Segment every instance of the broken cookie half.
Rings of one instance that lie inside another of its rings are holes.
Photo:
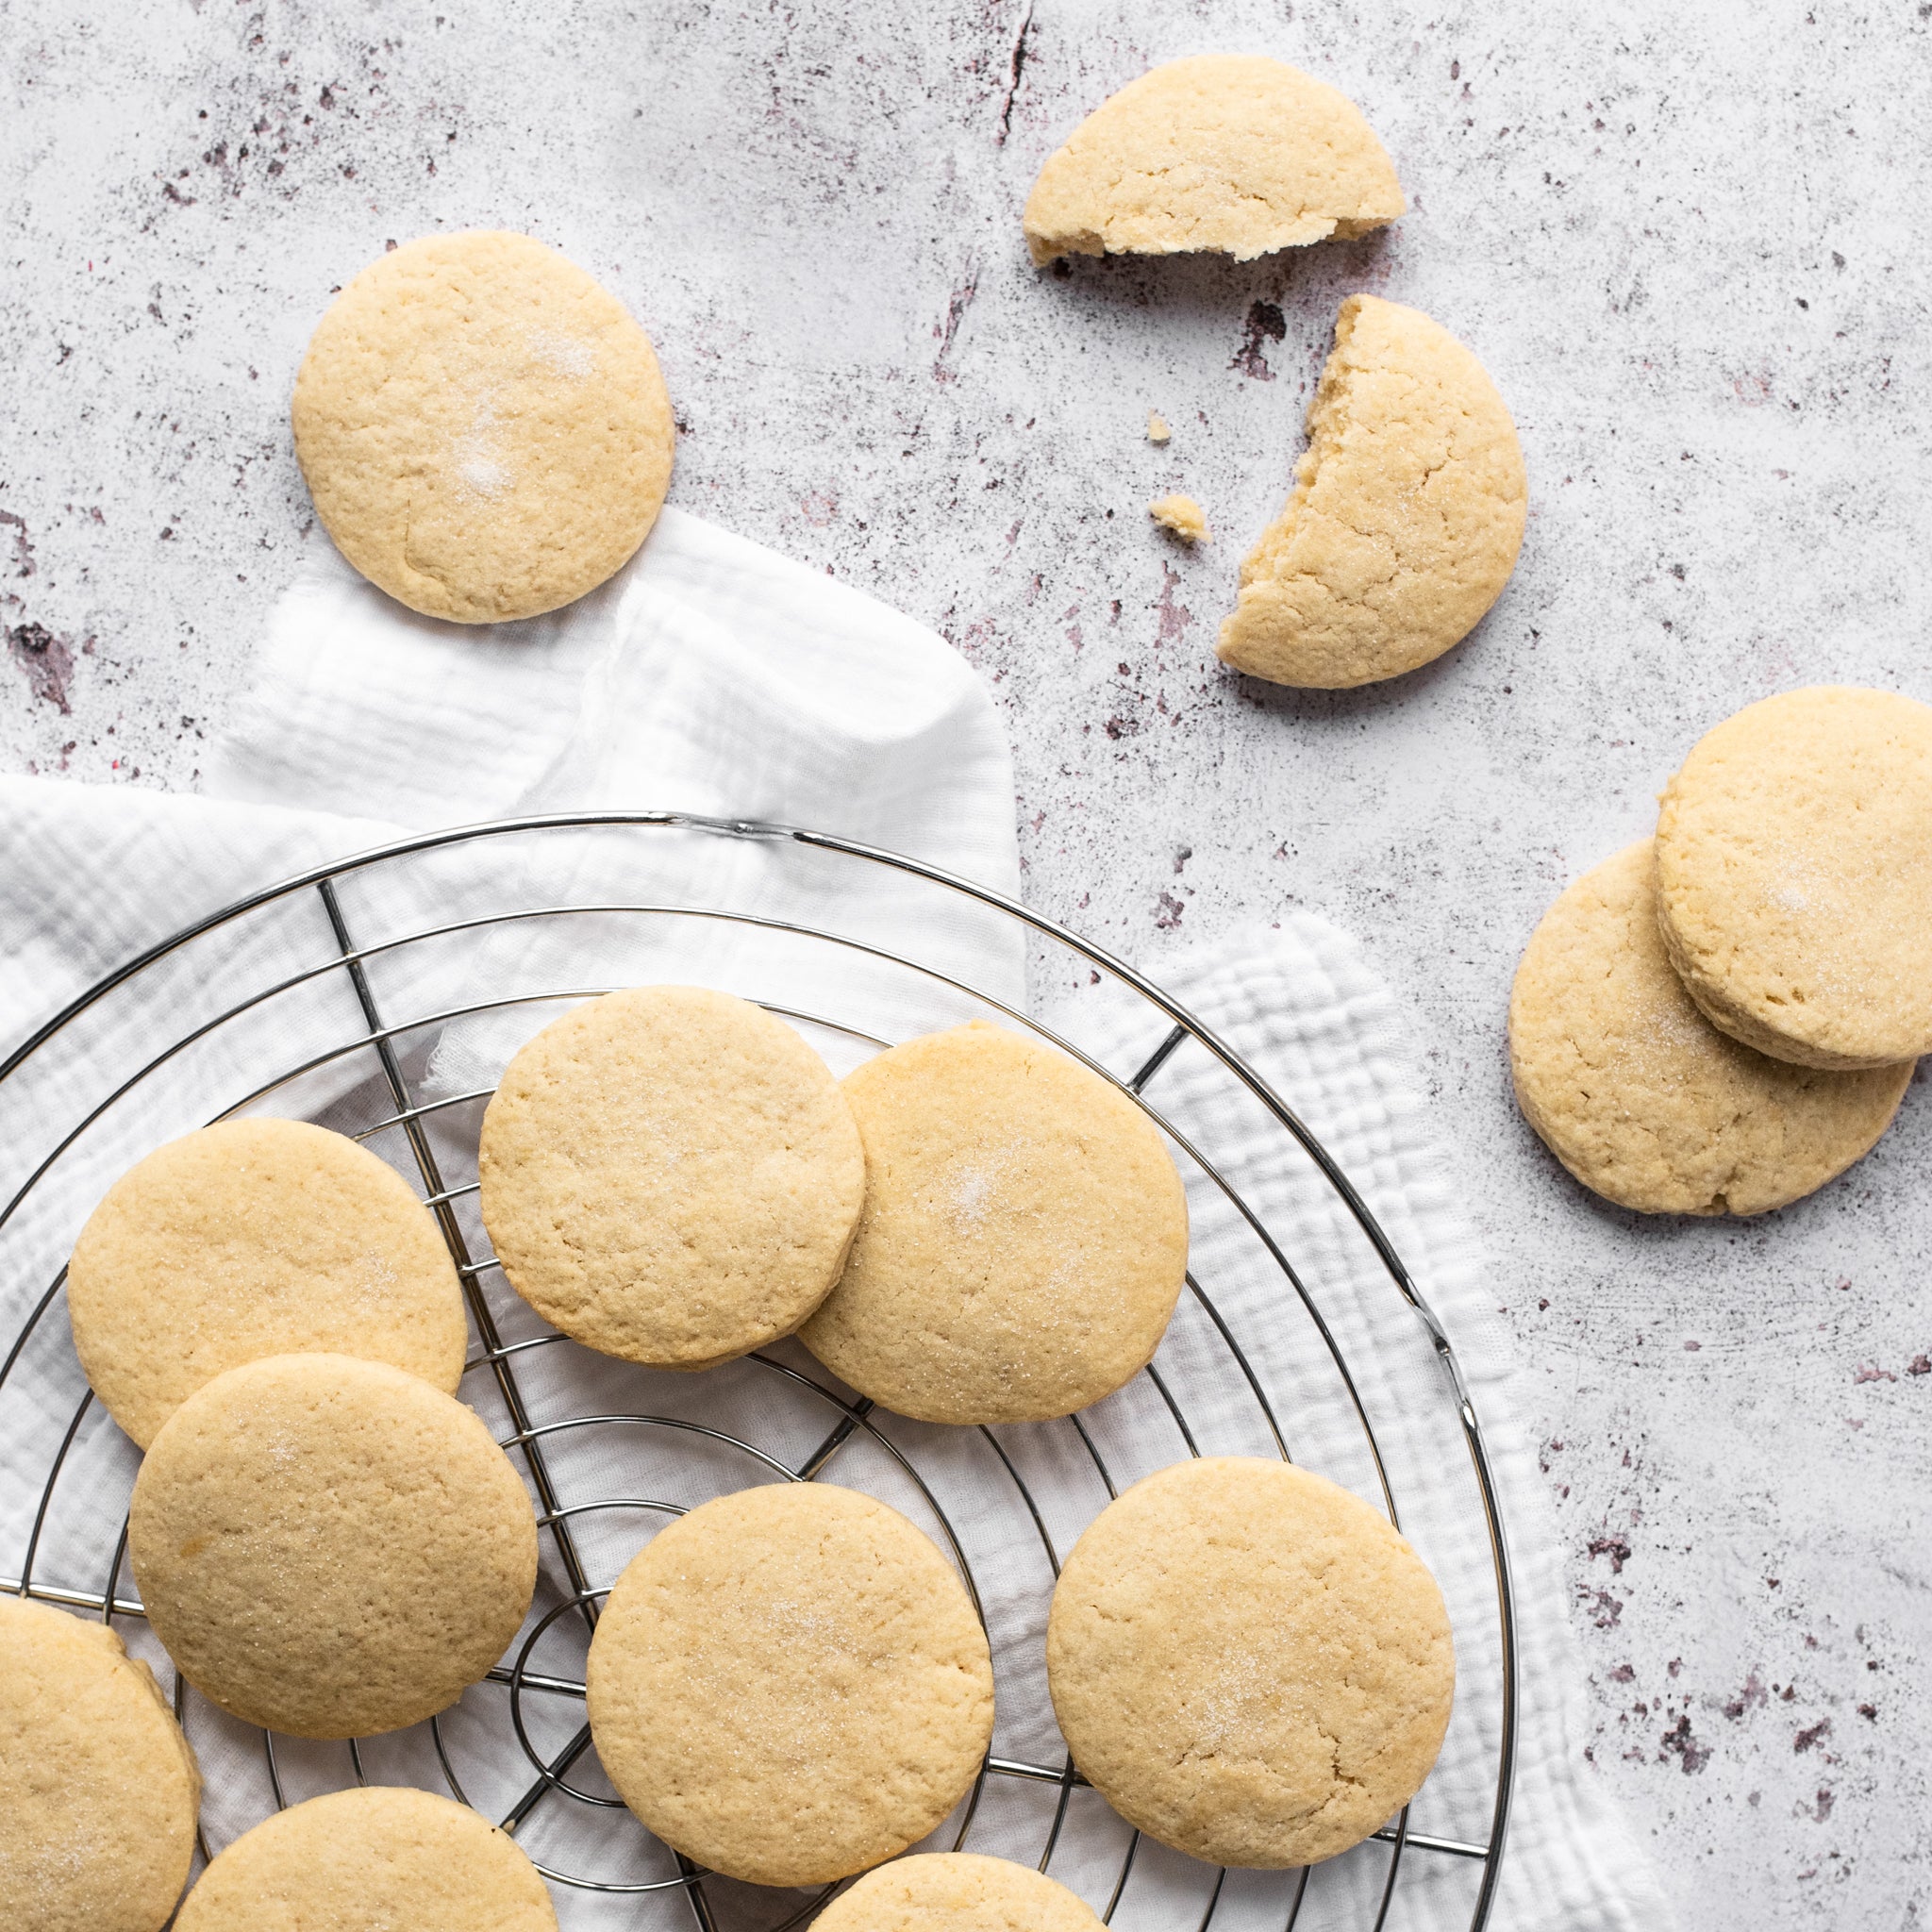
[[[1222,625],[1217,655],[1237,670],[1284,685],[1337,689],[1390,678],[1429,662],[1459,641],[1493,605],[1514,568],[1524,526],[1527,485],[1510,412],[1474,355],[1439,324],[1414,309],[1365,294],[1341,305],[1333,349],[1307,414],[1308,438],[1290,500],[1243,564],[1237,609]]]
[[[1351,240],[1403,215],[1407,206],[1393,165],[1359,109],[1341,92],[1285,63],[1260,56],[1200,56],[1169,62],[1132,81],[1091,114],[1044,165],[1024,207],[1024,226],[1034,260],[1041,265],[1066,254],[1224,252],[1241,261],[1335,236]]]

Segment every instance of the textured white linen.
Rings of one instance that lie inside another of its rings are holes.
[[[808,824],[909,854],[1010,893],[1017,888],[1009,758],[979,681],[940,638],[877,604],[688,516],[668,510],[639,559],[603,591],[559,616],[477,633],[413,618],[324,556],[280,606],[256,686],[209,767],[208,798],[0,780],[0,1050],[132,953],[253,889],[410,831],[539,811],[656,807]],[[1496,1925],[1585,1932],[1666,1924],[1652,1876],[1582,1762],[1583,1692],[1545,1502],[1511,1408],[1507,1346],[1389,998],[1341,934],[1300,915],[1241,956],[1182,961],[1167,984],[1290,1100],[1357,1183],[1456,1341],[1488,1435],[1516,1563],[1522,1695],[1517,1804]],[[0,1181],[10,1198],[54,1144],[101,1108],[0,1232],[0,1339],[47,1289],[92,1200],[131,1158],[365,1028],[322,903],[307,891],[210,935],[102,1003],[0,1091]],[[1441,1769],[1414,1809],[1416,1831],[1481,1840],[1499,1714],[1493,1595],[1467,1459],[1433,1348],[1334,1194],[1267,1114],[1198,1048],[1184,1048],[1148,1083],[1148,1102],[1245,1196],[1275,1237],[1351,1365],[1408,1532],[1437,1570],[1456,1613],[1462,1691]],[[1023,1006],[1023,954],[1011,924],[889,870],[746,841],[673,833],[502,840],[343,880],[339,907],[358,945],[514,905],[709,904],[851,935]],[[539,987],[565,993],[657,975],[698,978],[895,1037],[985,1008],[941,981],[770,930],[609,914],[492,928],[372,955],[366,972],[385,1019],[434,1015]],[[970,1559],[994,1639],[1002,1698],[997,1754],[1050,1766],[1061,1761],[1039,1663],[1051,1569],[984,1437],[889,1422],[880,1427],[931,1490],[862,1433],[825,1473],[875,1490],[938,1529],[937,1500]],[[1373,1496],[1379,1492],[1346,1391],[1307,1307],[1224,1193],[1189,1166],[1196,1278],[1245,1348],[1293,1454]],[[836,1418],[818,1398],[753,1363],[693,1377],[661,1376],[557,1343],[519,1358],[532,1417],[642,1411],[738,1435],[796,1468]],[[84,1391],[58,1298],[0,1394],[0,1574],[18,1575],[48,1462]],[[545,1439],[564,1503],[625,1494],[682,1504],[773,1471],[705,1438],[615,1426]],[[83,1415],[34,1557],[37,1581],[101,1591],[135,1464],[131,1447],[101,1414]],[[1204,1451],[1271,1453],[1267,1421],[1202,1303],[1187,1299],[1157,1362]],[[473,1092],[552,1010],[518,1006],[412,1029],[396,1047],[425,1096]],[[1092,1461],[1065,1424],[999,1432],[1060,1554],[1105,1500]],[[272,1802],[260,1738],[195,1700],[190,1721],[208,1775],[208,1835],[218,1848]],[[1113,982],[1054,996],[1037,974],[1040,1015],[1124,1075],[1145,1061],[1165,1024]],[[498,1687],[482,1686],[442,1725],[472,1800],[499,1816],[529,1782]],[[672,1874],[619,1856],[609,1819],[546,1796],[522,1832],[539,1860],[633,1883]],[[391,1110],[367,1053],[335,1058],[253,1103],[355,1130]],[[1185,1447],[1145,1378],[1088,1415],[1094,1450],[1121,1485]],[[1144,1846],[1114,1923],[1129,1931],[1197,1922],[1208,1893],[1201,1867]],[[1104,1904],[1125,1836],[1088,1792],[1074,1795],[1052,1869]],[[1457,1924],[1474,1892],[1473,1862],[1410,1851],[1390,1925]],[[1058,1799],[1053,1787],[993,1779],[971,1842],[1037,1859]],[[1387,1857],[1374,1852],[1317,1873],[1300,1924],[1367,1924]],[[567,1928],[682,1923],[676,1900],[558,1890]],[[627,1509],[574,1519],[592,1583],[610,1583],[647,1520]],[[115,1102],[127,1073],[248,987],[291,986],[184,1050]],[[1237,1874],[1221,1897],[1218,1926],[1281,1924],[1282,1876]],[[343,1746],[285,1745],[278,1769],[291,1800],[351,1775]],[[362,1747],[370,1778],[441,1783],[422,1731]],[[431,1117],[445,1183],[474,1175],[475,1105]],[[583,1634],[565,1613],[531,1655],[531,1669],[580,1677]],[[547,1752],[569,1739],[582,1707],[526,1694],[524,1716]],[[542,1332],[494,1275],[488,1301],[507,1337]],[[504,1436],[510,1423],[484,1370],[463,1391]],[[753,1907],[742,1889],[713,1884],[722,1924]],[[858,1049],[815,1032],[836,1061]]]

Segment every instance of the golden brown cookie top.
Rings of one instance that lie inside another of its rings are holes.
[[[225,1372],[188,1398],[157,1436],[135,1483],[129,1523],[129,1557],[152,1627],[186,1677],[219,1706],[248,1722],[305,1737],[340,1740],[401,1728],[444,1709],[497,1663],[532,1601],[537,1561],[535,1517],[522,1482],[479,1419],[464,1406],[405,1371],[342,1355],[303,1354],[269,1357]]]
[[[1866,1153],[1891,1120],[1910,1078],[1911,1063],[1860,1072],[1827,1072],[1772,1059],[1721,1032],[1698,1009],[1669,962],[1657,923],[1654,841],[1645,839],[1602,863],[1568,887],[1541,920],[1519,966],[1509,1005],[1509,1043],[1516,1092],[1527,1119],[1566,1167],[1585,1185],[1620,1205],[1644,1212],[1751,1215],[1774,1208],[1815,1190]]]
[[[1308,441],[1289,502],[1243,564],[1237,608],[1223,624],[1217,652],[1233,668],[1276,683],[1321,688],[1350,687],[1396,675],[1428,662],[1459,641],[1492,606],[1514,568],[1526,518],[1526,488],[1521,450],[1508,410],[1475,355],[1440,325],[1416,309],[1358,293],[1341,305],[1334,343],[1307,417]]]
[[[1065,254],[1222,252],[1241,260],[1336,236],[1353,239],[1405,213],[1406,202],[1389,156],[1357,106],[1339,91],[1287,64],[1265,57],[1209,55],[1178,59],[1155,68],[1111,95],[1045,163],[1029,195],[1023,219],[1033,260],[1042,264]]]
[[[823,1060],[795,1030],[751,1003],[702,988],[650,985],[582,1004],[546,1027],[514,1055],[484,1116],[480,1154],[480,1209],[510,1284],[539,1312],[579,1341],[611,1355],[670,1367],[695,1368],[729,1358],[792,1331],[823,1300],[841,1269],[864,1197],[864,1155],[848,1103]]]
[[[996,1026],[976,1023],[911,1040],[858,1068],[843,1083],[865,1145],[868,1177],[865,1211],[840,1283],[799,1333],[807,1347],[846,1382],[893,1410],[924,1420],[965,1424],[1042,1419],[1070,1413],[1115,1391],[1148,1362],[1163,1336],[1186,1275],[1189,1224],[1183,1186],[1158,1132],[1131,1098],[1064,1054]]]
[[[1078,1768],[1128,1822],[1173,1847],[1224,1865],[1284,1868],[1335,1856],[1381,1827],[1415,1794],[1434,1763],[1449,1720],[1456,1674],[1448,1618],[1434,1577],[1382,1515],[1331,1482],[1290,1464],[1224,1457],[1180,1463],[1135,1484],[1099,1516],[1074,1548],[1055,1591],[1046,1646],[1053,1707]]]
[[[268,1355],[321,1350],[386,1360],[454,1393],[462,1372],[467,1333],[458,1278],[434,1219],[401,1175],[356,1141],[301,1121],[245,1117],[222,1123],[157,1148],[113,1185],[84,1226],[69,1267],[67,1294],[76,1350],[96,1393],[134,1441],[145,1447],[184,1397],[225,1370]]]
[[[319,323],[296,378],[291,413],[296,452],[321,521],[350,563],[383,590],[422,614],[468,624],[528,617],[574,601],[625,563],[653,525],[668,487],[675,434],[671,407],[650,341],[619,300],[555,249],[515,232],[473,230],[419,238],[377,258],[344,288]]]
[[[1896,692],[1850,687],[1814,687],[1782,693],[1747,707],[1701,739],[1663,793],[1657,838],[1662,933],[1672,959],[1693,998],[1717,1025],[1762,1052],[1802,1064],[1837,1069],[1883,1066],[1932,1051],[1932,708]]]
[[[841,1878],[890,1858],[938,1826],[973,1783],[992,1733],[993,1684],[987,1637],[956,1574],[928,1538],[898,1512],[862,1493],[823,1483],[788,1483],[740,1491],[705,1504],[662,1530],[626,1568],[596,1625],[588,1666],[589,1719],[601,1762],[631,1809],[661,1839],[705,1866],[754,1883],[793,1887]]]
[[[177,1904],[192,1856],[201,1781],[193,1756],[145,1664],[128,1657],[113,1631],[51,1607],[0,1595],[0,1924],[41,1932],[160,1932]]]
[[[1038,1871],[1003,1858],[958,1853],[916,1855],[897,1859],[866,1874],[814,1920],[815,1932],[1098,1932],[1103,1923],[1076,1894]]]
[[[558,1920],[544,1882],[515,1841],[466,1806],[415,1789],[369,1787],[326,1793],[276,1813],[229,1844],[206,1870],[182,1907],[175,1932],[556,1932]]]

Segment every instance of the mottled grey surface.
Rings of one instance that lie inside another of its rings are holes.
[[[1926,655],[1931,264],[1916,232],[1932,194],[1927,8],[1734,0],[1589,8],[966,0],[536,7],[497,0],[347,6],[0,0],[6,87],[0,419],[0,754],[12,768],[186,789],[312,530],[283,414],[295,362],[328,293],[389,241],[438,226],[514,225],[558,243],[621,292],[656,337],[684,429],[672,499],[868,588],[942,629],[991,680],[1015,741],[1027,890],[1036,903],[1146,966],[1308,905],[1354,930],[1413,1011],[1524,1357],[1595,1694],[1594,1760],[1653,1841],[1691,1925],[1907,1927],[1932,1919],[1925,1737],[1932,1732],[1932,1311],[1926,1289],[1932,1105],[1916,1086],[1895,1131],[1849,1179],[1759,1224],[1647,1222],[1594,1204],[1542,1154],[1508,1100],[1502,1016],[1516,955],[1559,884],[1647,827],[1654,793],[1700,730],[1750,699],[1807,680],[1862,681],[1932,695]],[[1360,287],[1424,307],[1477,348],[1519,417],[1533,492],[1522,568],[1490,621],[1445,660],[1391,687],[1300,695],[1242,682],[1210,657],[1241,552],[1282,496],[1338,298]],[[1389,234],[1276,259],[1028,266],[1017,215],[1034,169],[1082,111],[1151,61],[1193,50],[1274,51],[1357,97],[1395,156],[1413,210]],[[1218,541],[1191,556],[1150,528],[1144,501],[1177,486],[1205,504]],[[1175,426],[1164,451],[1141,437],[1150,407]]]

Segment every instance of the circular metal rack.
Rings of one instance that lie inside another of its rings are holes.
[[[0,1066],[0,1126],[8,1158],[0,1241],[0,1589],[105,1618],[157,1665],[208,1771],[203,1857],[275,1807],[356,1781],[437,1784],[502,1821],[549,1877],[565,1924],[776,1932],[806,1924],[831,1891],[774,1892],[719,1880],[651,1840],[602,1779],[582,1712],[582,1656],[599,1604],[650,1525],[738,1484],[840,1476],[908,1509],[951,1554],[990,1631],[999,1673],[1000,1725],[979,1779],[930,1847],[991,1850],[1051,1869],[1120,1926],[1485,1925],[1501,1872],[1515,1745],[1515,1641],[1508,1563],[1481,1430],[1448,1340],[1358,1192],[1288,1104],[1219,1037],[1130,967],[1009,899],[903,857],[806,830],[671,812],[608,812],[506,822],[406,840],[258,891],[140,955],[64,1009]],[[709,976],[781,1013],[846,1065],[925,1027],[984,1015],[1053,1041],[1119,1086],[1167,1135],[1196,1214],[1195,1265],[1169,1340],[1128,1391],[1064,1422],[957,1431],[909,1424],[850,1393],[791,1342],[699,1376],[664,1375],[588,1354],[543,1326],[504,1284],[475,1214],[475,1128],[506,1051],[567,1003],[642,979]],[[125,1561],[125,1501],[139,1456],[85,1391],[63,1313],[64,1257],[92,1202],[134,1158],[192,1125],[249,1109],[316,1117],[375,1148],[419,1184],[460,1270],[474,1336],[463,1389],[526,1475],[546,1541],[538,1604],[513,1650],[458,1707],[412,1733],[324,1747],[245,1729],[187,1689],[146,1632]],[[1072,1537],[1128,1480],[1190,1453],[1289,1453],[1307,1428],[1320,1466],[1378,1501],[1396,1523],[1425,1488],[1439,1575],[1447,1552],[1481,1587],[1451,1601],[1460,1669],[1453,1743],[1415,1804],[1355,1851],[1310,1872],[1220,1873],[1142,1840],[1085,1788],[1054,1728],[1038,1656],[1047,1597]],[[1368,1252],[1386,1293],[1351,1307],[1325,1297],[1271,1178],[1294,1167]],[[1444,1452],[1406,1461],[1387,1452],[1389,1384],[1364,1368],[1419,1347]],[[1015,963],[999,998],[951,969],[961,922]],[[874,910],[839,932],[796,915],[799,905],[850,906],[856,891]],[[1233,1106],[1248,1110],[1237,1164],[1208,1130]],[[1241,1281],[1204,1278],[1210,1234]],[[1197,1119],[1180,1100],[1212,1087],[1219,1100]],[[1034,1000],[1014,997],[1023,955]]]

